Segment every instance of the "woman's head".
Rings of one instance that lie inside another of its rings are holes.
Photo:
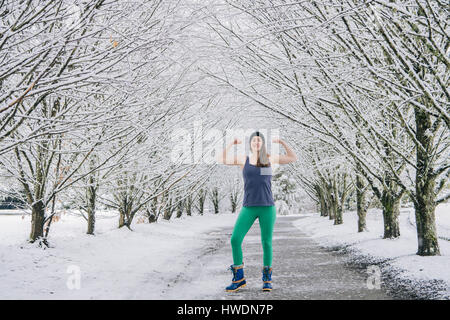
[[[267,152],[266,148],[264,135],[260,132],[259,131],[255,131],[250,135],[249,142],[250,150],[252,153],[256,153],[257,157],[257,166],[261,166],[264,167],[269,166],[269,161],[267,156]]]

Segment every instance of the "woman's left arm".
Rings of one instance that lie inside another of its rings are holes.
[[[287,143],[280,139],[273,139],[274,144],[275,143],[280,143],[284,147],[286,151],[286,155],[270,155],[270,163],[286,164],[297,161],[297,156],[293,150],[287,145]]]

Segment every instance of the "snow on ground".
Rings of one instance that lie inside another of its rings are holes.
[[[159,299],[159,294],[163,288],[167,288],[167,284],[182,271],[185,263],[208,242],[206,232],[213,231],[220,227],[234,225],[236,214],[206,214],[202,216],[186,216],[168,221],[162,219],[152,224],[145,223],[133,224],[133,233],[126,228],[117,229],[118,215],[101,212],[97,216],[96,235],[92,236],[85,234],[87,226],[85,219],[70,213],[62,216],[60,221],[53,223],[49,238],[52,248],[45,250],[27,242],[30,230],[30,216],[10,215],[0,216],[0,299]],[[143,283],[152,290],[139,291]],[[80,275],[79,289],[77,289],[77,274]]]
[[[382,211],[378,209],[370,209],[367,215],[367,222],[368,232],[357,233],[357,215],[355,211],[344,212],[343,225],[333,225],[333,221],[326,217],[321,217],[316,213],[309,214],[307,218],[301,219],[294,222],[295,226],[310,236],[322,246],[330,248],[343,247],[354,255],[359,256],[369,257],[374,261],[388,261],[390,267],[402,271],[395,273],[397,277],[415,280],[442,280],[446,285],[447,292],[441,293],[446,297],[450,296],[450,241],[444,239],[450,239],[450,204],[444,203],[436,207],[436,218],[441,256],[424,257],[416,255],[418,243],[413,208],[401,208],[400,213],[400,237],[396,239],[382,239],[383,231]]]
[[[117,229],[118,219],[116,213],[98,212],[95,236],[86,235],[86,221],[73,213],[62,215],[61,220],[53,224],[49,239],[52,248],[45,250],[27,242],[30,230],[30,215],[4,215],[0,213],[0,299],[170,299],[172,294],[167,285],[180,276],[189,261],[194,261],[201,251],[214,245],[208,233],[234,225],[237,215],[228,213],[176,218],[169,221],[160,220],[156,223],[133,223],[133,233],[125,228]],[[394,240],[382,239],[383,229],[381,210],[369,210],[367,217],[368,232],[357,233],[357,217],[355,212],[344,212],[344,224],[336,226],[327,218],[321,217],[316,213],[302,215],[293,224],[324,247],[348,247],[352,253],[382,261],[388,259],[389,265],[405,272],[395,273],[395,277],[409,279],[441,280],[450,286],[450,241],[439,239],[442,256],[430,257],[416,256],[417,242],[413,208],[402,208],[400,217],[401,237]],[[437,229],[440,238],[450,238],[450,205],[442,204],[436,210]],[[78,272],[80,276],[80,289],[69,289]],[[161,298],[161,292],[167,293]]]

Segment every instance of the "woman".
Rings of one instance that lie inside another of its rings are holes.
[[[243,265],[242,244],[244,237],[255,221],[258,217],[261,231],[261,238],[263,249],[263,291],[272,291],[271,279],[272,271],[272,237],[274,225],[276,218],[276,211],[271,189],[271,183],[272,173],[271,164],[286,164],[297,160],[297,156],[289,147],[285,142],[279,139],[274,139],[273,142],[282,144],[286,150],[286,155],[272,155],[266,153],[265,139],[262,133],[256,131],[250,135],[249,141],[251,154],[250,156],[242,155],[235,156],[230,159],[227,156],[228,151],[233,145],[242,143],[237,138],[229,144],[218,157],[219,163],[230,165],[239,165],[243,171],[244,185],[244,195],[243,206],[236,221],[231,238],[231,244],[233,256],[233,265],[229,266],[233,274],[232,284],[226,288],[226,291],[230,292],[238,290],[246,285],[246,281],[244,277]]]

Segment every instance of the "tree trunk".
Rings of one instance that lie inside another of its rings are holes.
[[[383,190],[381,201],[383,208],[384,230],[384,234],[383,239],[391,238],[396,238],[400,236],[399,219],[399,209],[401,197],[395,197],[390,190]]]
[[[329,210],[329,220],[334,220],[335,218],[335,210],[332,204],[331,203]]]
[[[170,220],[172,215],[173,210],[172,207],[172,199],[166,199],[170,196],[166,195],[165,195],[164,199],[165,199],[164,203],[165,205],[163,217],[166,220]]]
[[[214,209],[214,213],[217,214],[219,213],[219,201],[220,203],[219,197],[219,193],[218,188],[214,188],[212,192],[212,196],[211,197],[213,204]]]
[[[358,232],[362,232],[367,230],[366,225],[367,206],[366,205],[366,194],[365,190],[364,181],[362,177],[359,173],[361,169],[359,163],[357,163],[356,184],[356,201],[357,205],[358,227]]]
[[[87,234],[94,235],[95,229],[95,208],[91,208],[89,207],[87,211],[88,219],[88,223]]]
[[[119,228],[123,227],[124,225],[125,227],[126,221],[126,217],[124,212],[122,208],[120,208],[119,211]]]
[[[206,192],[202,188],[199,192],[199,197],[198,199],[199,203],[198,210],[200,215],[203,215],[204,211],[204,205],[206,197]]]
[[[96,203],[96,191],[94,186],[88,186],[87,189],[87,199],[88,203],[87,208],[88,223],[87,234],[94,235],[95,229],[95,223]],[[90,180],[93,184],[93,180],[91,176]]]
[[[323,191],[321,191],[319,192],[320,210],[320,216],[321,216],[325,217],[329,215],[328,210],[327,202]]]
[[[338,181],[338,183],[337,184],[335,179],[334,187],[335,197],[337,205],[336,210],[334,225],[338,225],[343,224],[343,213],[344,207],[347,197],[347,184],[346,175],[345,173],[342,177],[342,181]],[[341,192],[339,191],[339,187],[341,187]]]
[[[131,215],[132,203],[132,202],[127,203],[127,199],[123,201],[123,205],[119,210],[119,215],[120,213],[119,220],[119,228],[121,228],[124,226],[131,230],[131,223],[134,215]]]
[[[149,223],[153,223],[157,221],[156,216],[155,214],[150,213],[148,217]]]
[[[432,160],[433,135],[431,133],[431,122],[430,115],[422,110],[415,108],[416,134],[417,139],[421,145],[421,147],[416,148],[417,163],[416,178],[415,184],[416,188],[415,211],[416,222],[418,242],[418,248],[417,255],[426,256],[440,255],[440,251],[438,241],[435,222],[435,177],[432,176],[433,167]]]
[[[367,230],[366,225],[366,217],[367,213],[365,188],[364,183],[363,173],[363,169],[360,162],[356,160],[356,201],[357,205],[358,225],[358,232],[362,232]],[[361,150],[362,147],[362,142],[361,134],[358,132],[356,135],[356,147]]]
[[[31,230],[30,237],[29,241],[32,243],[36,241],[38,239],[43,237],[44,228],[45,214],[45,209],[42,200],[40,200],[32,206],[32,213]]]
[[[189,195],[186,200],[186,206],[185,204],[186,212],[187,216],[191,216],[192,214],[192,206],[193,204],[192,195]]]
[[[339,201],[338,191],[338,187],[336,185],[334,189],[336,202],[335,207],[335,214],[334,225],[338,225],[343,224],[343,208],[345,201],[345,197],[343,194],[342,197]],[[344,189],[343,192],[345,192]]]
[[[336,211],[334,198],[332,194],[331,186],[327,186],[326,188],[327,188],[325,192],[326,192],[326,197],[325,202],[327,206],[329,220],[334,220],[335,218],[335,211]]]
[[[358,232],[368,231],[367,230],[366,221],[367,209],[366,205],[365,192],[357,191],[357,205],[358,225]]]
[[[233,213],[235,213],[237,208],[237,195],[235,191],[233,190],[230,194],[231,211]]]
[[[152,201],[149,209],[148,207],[146,211],[147,213],[149,223],[153,223],[157,221],[158,215],[158,197],[154,197]]]
[[[180,218],[182,216],[184,205],[184,201],[180,202],[177,206],[177,211],[176,218]]]
[[[335,183],[333,183],[332,188],[330,191],[331,201],[332,214],[334,221],[334,225],[338,225],[343,223],[342,208],[340,204],[338,194],[337,187]]]
[[[343,224],[343,209],[341,205],[337,204],[336,207],[334,223],[334,225],[338,225]]]

